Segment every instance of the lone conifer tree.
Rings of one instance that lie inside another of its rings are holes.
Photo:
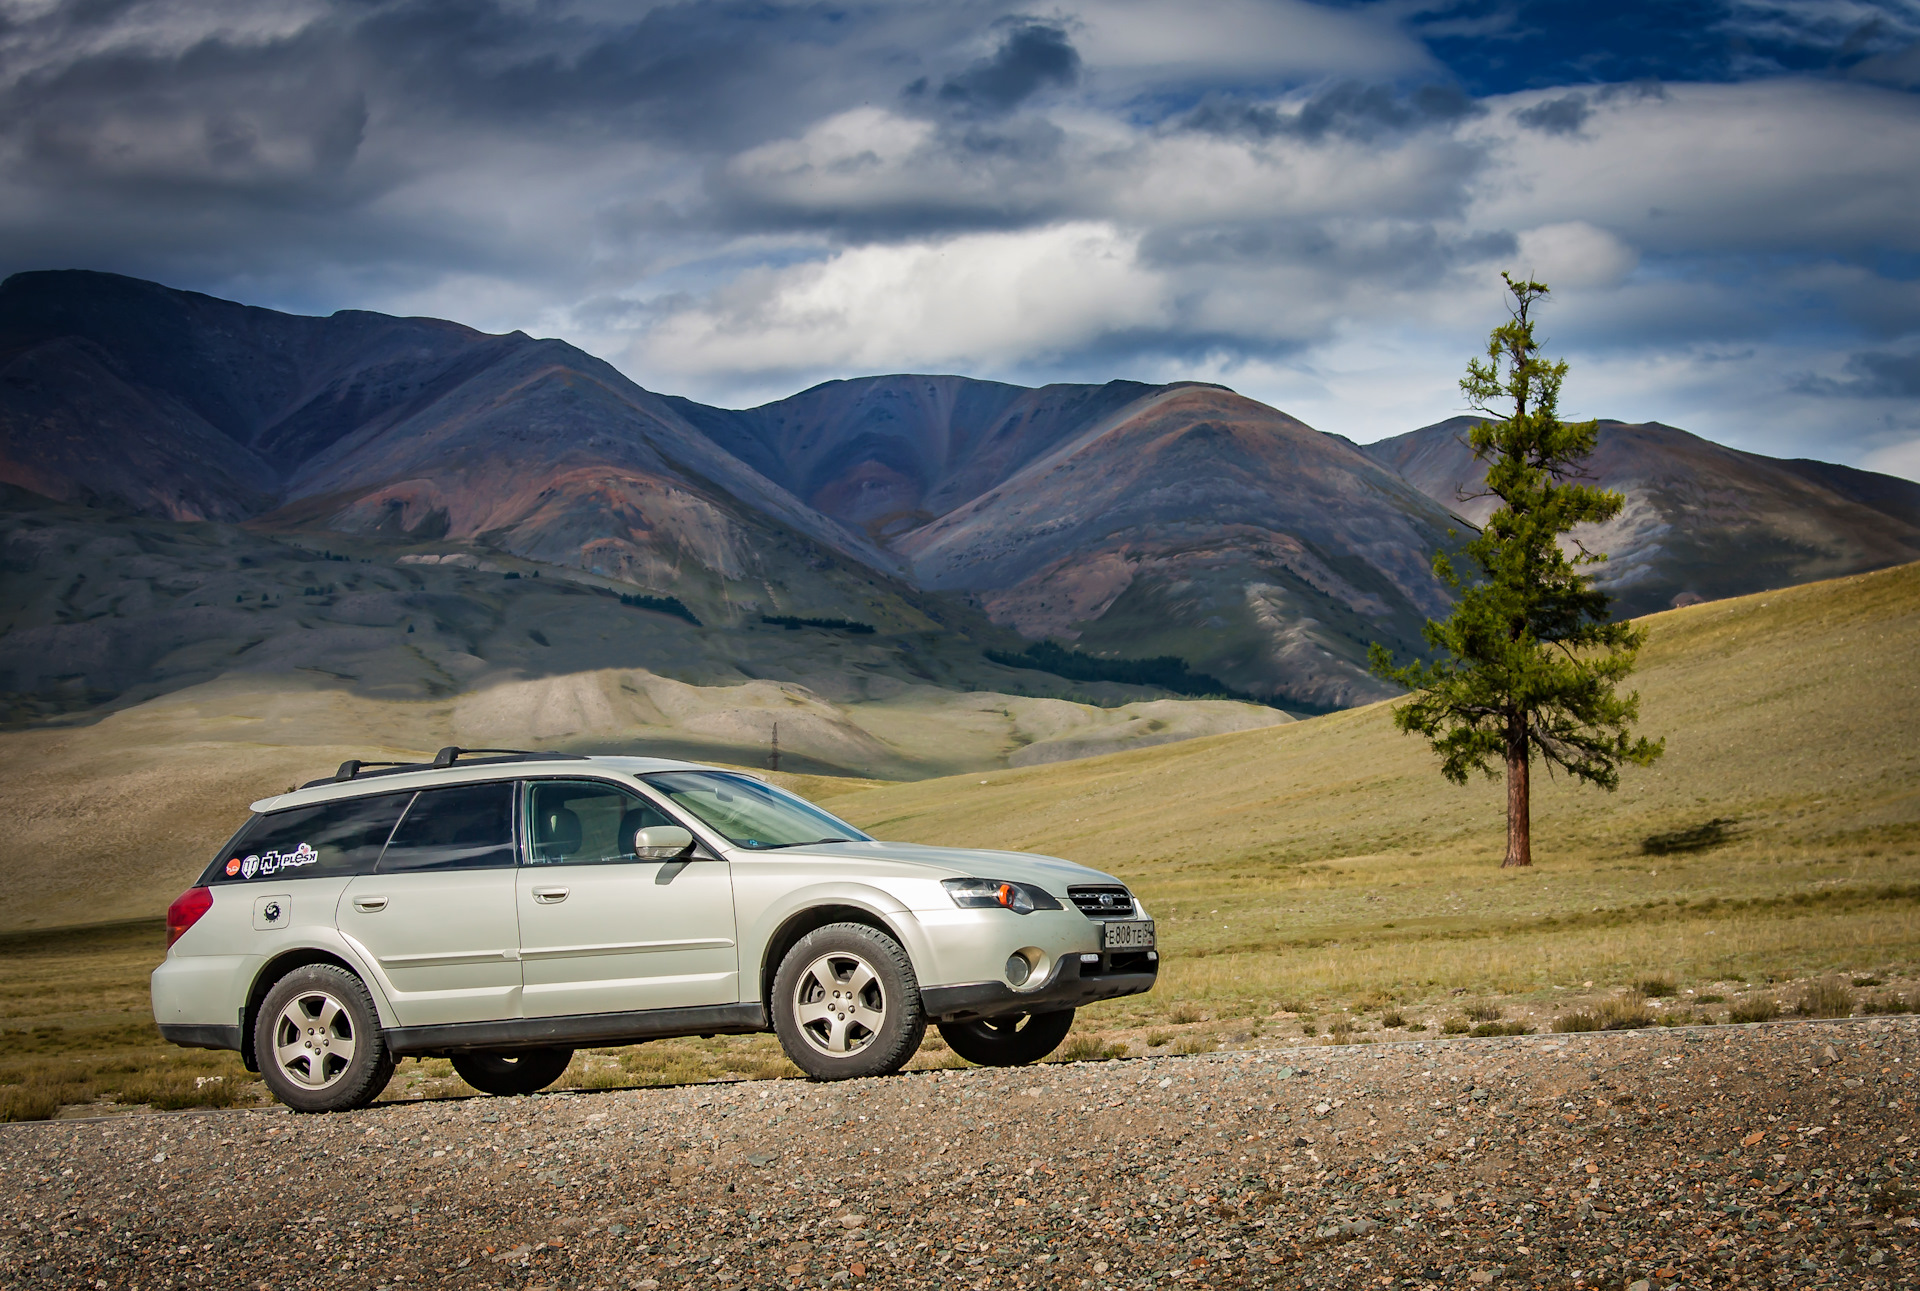
[[[1638,694],[1619,696],[1614,687],[1631,672],[1645,629],[1610,620],[1608,598],[1582,569],[1607,559],[1578,546],[1570,557],[1560,541],[1579,523],[1611,520],[1625,504],[1622,495],[1571,482],[1596,444],[1596,422],[1566,424],[1557,417],[1557,402],[1568,364],[1543,359],[1530,312],[1549,287],[1502,274],[1514,299],[1509,322],[1491,332],[1486,360],[1472,359],[1461,385],[1471,407],[1493,418],[1473,426],[1468,441],[1477,459],[1487,463],[1486,492],[1502,504],[1460,554],[1479,568],[1478,577],[1464,576],[1445,552],[1435,554],[1432,567],[1460,598],[1447,620],[1427,622],[1424,636],[1438,658],[1399,666],[1378,642],[1369,651],[1374,672],[1417,692],[1393,714],[1399,729],[1427,736],[1441,759],[1441,774],[1462,785],[1476,769],[1492,777],[1503,762],[1507,783],[1507,848],[1503,866],[1530,866],[1530,766],[1534,755],[1580,779],[1613,791],[1622,762],[1648,766],[1665,748],[1627,730],[1638,717]]]

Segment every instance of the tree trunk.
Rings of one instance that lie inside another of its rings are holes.
[[[1528,747],[1526,735],[1526,717],[1520,713],[1509,717],[1506,731],[1507,848],[1502,867],[1531,867],[1530,830],[1530,792]]]

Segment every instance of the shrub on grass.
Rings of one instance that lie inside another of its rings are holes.
[[[1301,1023],[1302,1034],[1308,1037],[1312,1037],[1318,1035],[1318,1028],[1312,1021],[1306,1021]]]
[[[1805,984],[1792,1010],[1799,1016],[1817,1018],[1841,1018],[1851,1016],[1856,1000],[1854,989],[1842,982],[1831,978]]]
[[[1330,1026],[1328,1032],[1330,1038],[1337,1044],[1347,1044],[1351,1042],[1354,1031],[1351,1021],[1343,1017],[1335,1020]]]
[[[1706,994],[1698,997],[1696,1003],[1707,1004],[1722,1003],[1726,998],[1719,994]]]
[[[1533,1028],[1520,1021],[1511,1021],[1507,1022],[1489,1021],[1474,1025],[1469,1034],[1475,1037],[1514,1036],[1530,1034]]]
[[[1407,1025],[1405,1029],[1410,1032],[1423,1032],[1428,1029],[1425,1023],[1419,1022],[1412,1022]]]
[[[1406,1020],[1403,1014],[1398,1010],[1390,1010],[1381,1016],[1381,1026],[1388,1028],[1398,1028],[1406,1026]]]
[[[1639,993],[1644,997],[1653,999],[1673,997],[1678,993],[1677,984],[1669,977],[1652,977],[1641,981],[1638,985]]]
[[[1206,1016],[1194,1003],[1182,1001],[1172,1006],[1167,1015],[1169,1022],[1178,1025],[1196,1023],[1206,1020]]]
[[[1920,994],[1905,996],[1896,992],[1888,992],[1870,997],[1862,1002],[1861,1009],[1863,1013],[1877,1015],[1902,1014],[1920,1012]]]
[[[1499,1020],[1502,1015],[1500,1008],[1492,1003],[1477,1003],[1466,1007],[1464,1011],[1467,1018],[1476,1022],[1491,1022]]]
[[[36,1086],[0,1086],[0,1122],[16,1122],[49,1120],[56,1116],[61,1105],[58,1095],[48,1088]]]
[[[1602,1001],[1590,1009],[1579,1011],[1555,1020],[1554,1031],[1561,1033],[1636,1029],[1652,1025],[1655,1017],[1642,998],[1630,995]]]
[[[1471,1029],[1471,1023],[1467,1018],[1458,1016],[1446,1019],[1441,1028],[1444,1034],[1452,1035],[1467,1034]]]
[[[1057,1052],[1057,1059],[1064,1062],[1085,1061],[1099,1061],[1122,1057],[1127,1051],[1127,1046],[1123,1043],[1110,1042],[1103,1036],[1096,1034],[1078,1034],[1070,1037]]]
[[[1184,1055],[1194,1055],[1212,1052],[1215,1046],[1211,1039],[1203,1035],[1188,1035],[1180,1040],[1175,1047],[1175,1052]]]
[[[1884,985],[1884,979],[1876,976],[1868,975],[1866,976],[1856,976],[1851,979],[1851,985],[1857,988],[1874,987]]]
[[[175,1110],[200,1107],[232,1107],[254,1102],[258,1089],[252,1082],[230,1077],[197,1077],[184,1075],[160,1075],[128,1081],[115,1095],[116,1101],[124,1105],[144,1104],[158,1110]]]
[[[1162,1030],[1150,1030],[1145,1034],[1144,1043],[1150,1048],[1158,1048],[1167,1044],[1174,1038],[1172,1033]]]
[[[1642,841],[1642,854],[1661,855],[1704,850],[1718,846],[1735,835],[1730,828],[1738,822],[1733,818],[1716,818],[1688,828],[1649,836]]]
[[[1752,996],[1736,1002],[1729,1008],[1729,1022],[1738,1024],[1768,1022],[1777,1019],[1781,1013],[1777,999],[1770,995]]]

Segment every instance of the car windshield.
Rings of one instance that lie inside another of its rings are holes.
[[[753,849],[769,849],[832,841],[870,841],[868,836],[792,794],[744,776],[717,772],[690,771],[661,773],[644,777],[646,783],[668,796],[674,804],[700,819],[735,845]]]

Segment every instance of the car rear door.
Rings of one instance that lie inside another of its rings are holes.
[[[377,968],[402,1026],[501,1020],[519,1016],[521,973],[515,902],[515,783],[508,780],[421,789],[407,807],[372,873],[354,879],[343,894],[336,914],[339,928]]]
[[[708,858],[675,861],[637,860],[633,849],[638,828],[682,823],[636,793],[607,781],[555,778],[526,781],[524,831],[528,844],[517,888],[525,1016],[544,1017],[735,1003],[740,997],[730,868],[724,860]]]

